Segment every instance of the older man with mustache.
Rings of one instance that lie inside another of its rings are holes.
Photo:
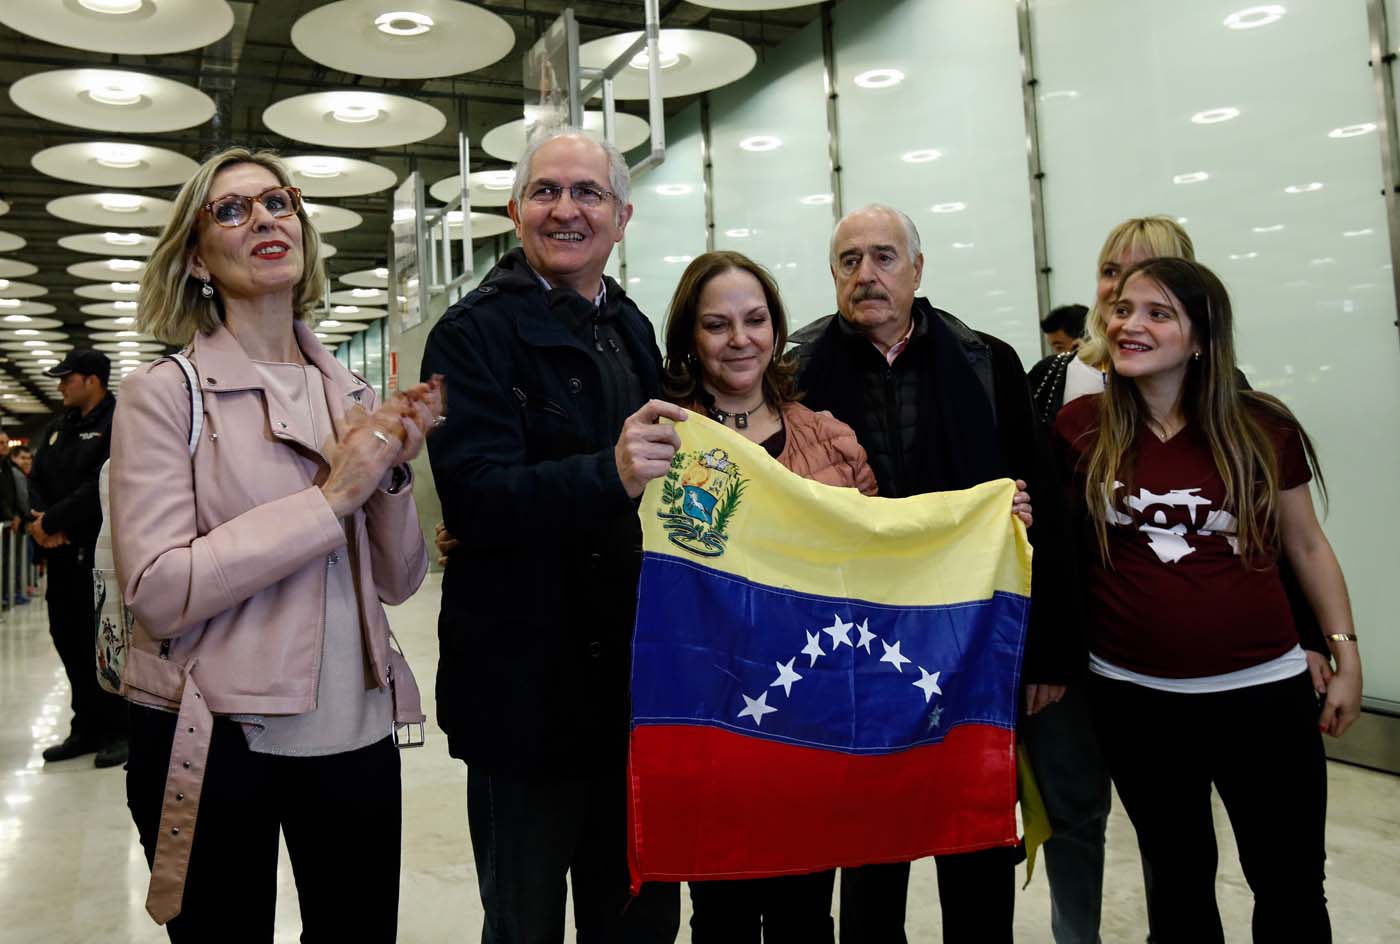
[[[1035,523],[1030,533],[1036,552],[1029,631],[1022,674],[1027,715],[1059,699],[1085,666],[1077,600],[1063,507],[1053,461],[1034,416],[1022,366],[1012,347],[916,297],[924,264],[916,227],[906,214],[888,206],[872,205],[846,215],[833,232],[830,261],[840,311],[795,334],[807,407],[827,411],[854,429],[876,475],[880,496],[897,497],[964,488],[1003,476],[1025,481],[1035,502]],[[1000,848],[938,857],[938,881],[945,942],[1011,942],[1016,850]],[[844,869],[841,880],[841,940],[868,944],[905,944],[904,922],[909,864],[895,863]]]

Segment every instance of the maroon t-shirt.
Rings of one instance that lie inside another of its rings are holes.
[[[1277,568],[1258,558],[1246,569],[1235,547],[1236,518],[1224,507],[1225,489],[1205,439],[1190,425],[1165,443],[1147,429],[1140,432],[1133,495],[1121,486],[1115,493],[1108,534],[1111,568],[1103,565],[1090,527],[1083,545],[1087,586],[1089,645],[1095,655],[1125,669],[1158,677],[1183,678],[1212,676],[1251,667],[1282,655],[1299,641]],[[1081,397],[1060,410],[1054,429],[1083,518],[1084,465],[1097,433],[1100,395]],[[1269,418],[1268,422],[1280,466],[1279,483],[1283,491],[1308,482],[1311,477],[1299,432]]]

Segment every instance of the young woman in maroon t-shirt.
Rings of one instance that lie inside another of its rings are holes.
[[[1214,889],[1217,854],[1209,799],[1213,785],[1227,809],[1254,899],[1254,941],[1330,941],[1323,886],[1326,771],[1319,730],[1339,736],[1360,713],[1361,670],[1345,583],[1334,554],[1316,519],[1308,484],[1316,464],[1311,445],[1292,413],[1272,396],[1238,389],[1229,297],[1216,275],[1194,261],[1164,258],[1145,261],[1125,273],[1107,318],[1110,368],[1105,393],[1069,403],[1057,416],[1056,436],[1072,471],[1083,513],[1091,659],[1090,699],[1103,751],[1152,879],[1148,903],[1155,941],[1223,942]],[[1337,667],[1319,706],[1275,564],[1281,553],[1291,562],[1328,638]]]

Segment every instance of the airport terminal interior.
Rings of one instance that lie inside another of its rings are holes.
[[[40,450],[63,401],[49,370],[78,348],[107,352],[118,404],[124,377],[176,349],[133,329],[139,286],[177,191],[208,155],[233,144],[272,148],[285,157],[319,234],[329,289],[314,318],[317,339],[383,395],[417,381],[429,330],[519,242],[506,209],[530,129],[561,116],[618,145],[632,167],[632,218],[606,269],[661,334],[672,293],[686,264],[711,249],[742,251],[772,272],[795,330],[836,311],[828,241],[842,215],[872,202],[900,208],[918,226],[924,258],[920,295],[1013,347],[1026,368],[1049,353],[1039,322],[1056,306],[1093,303],[1103,237],[1124,218],[1167,215],[1231,292],[1239,366],[1254,388],[1281,398],[1312,436],[1331,496],[1319,517],[1346,574],[1366,676],[1361,719],[1342,739],[1327,739],[1327,897],[1336,942],[1400,942],[1400,637],[1389,592],[1400,565],[1387,483],[1400,458],[1400,115],[1394,86],[1400,43],[1400,0],[837,0],[480,0],[0,0],[0,435]],[[68,736],[70,688],[48,632],[44,571],[7,528],[21,579],[4,578],[0,638],[0,942],[165,941],[144,910],[149,870],[127,808],[123,769],[94,769],[92,755],[46,764],[41,753]],[[419,592],[387,615],[424,692],[427,744],[402,751],[404,821],[399,941],[477,940],[483,913],[467,829],[466,770],[433,722],[442,568],[435,563]],[[1143,877],[1132,825],[1116,802],[1109,825],[1101,940],[1146,940]],[[1228,941],[1248,940],[1252,904],[1226,814],[1217,797],[1218,897]],[[1046,875],[1018,866],[1016,940],[1053,941]],[[941,939],[933,862],[914,864],[907,920],[910,941]],[[413,491],[426,540],[443,514],[426,454],[413,461]],[[283,848],[276,941],[300,939],[296,891]],[[1224,718],[1200,739],[1250,738]],[[685,896],[680,941],[690,941]]]

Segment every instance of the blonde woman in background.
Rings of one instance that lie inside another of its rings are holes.
[[[324,291],[318,241],[285,165],[273,153],[231,148],[211,157],[181,189],[143,280],[136,326],[168,343],[187,344],[203,403],[198,417],[181,366],[166,358],[129,375],[115,419],[110,479],[115,558],[124,600],[137,620],[122,680],[132,713],[127,799],[153,874],[146,908],[175,941],[272,942],[280,832],[291,856],[305,941],[390,942],[396,935],[402,801],[395,724],[423,720],[412,673],[393,647],[382,603],[401,603],[417,589],[428,567],[407,466],[441,413],[439,387],[424,383],[379,405],[376,391],[321,347],[306,320]],[[192,457],[188,446],[193,421],[203,426]]]

